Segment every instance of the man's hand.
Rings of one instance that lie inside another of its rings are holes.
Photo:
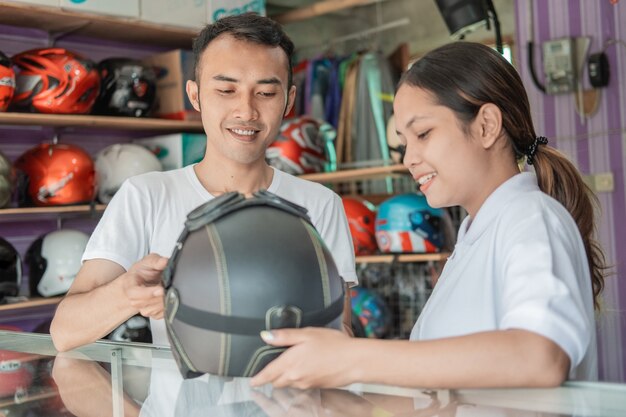
[[[156,254],[149,254],[131,266],[131,267],[124,277],[124,292],[131,306],[136,309],[138,313],[145,317],[156,319],[162,319],[164,310],[164,289],[161,282],[161,275],[167,264],[168,258],[162,257]]]

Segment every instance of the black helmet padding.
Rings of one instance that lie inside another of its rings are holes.
[[[163,276],[165,295],[165,321],[174,356],[184,377],[190,377],[205,373],[227,376],[253,376],[285,349],[266,345],[259,336],[260,331],[286,327],[322,326],[340,328],[343,308],[343,281],[339,275],[331,254],[310,221],[304,209],[263,190],[249,199],[238,193],[225,194],[199,207],[190,214]]]

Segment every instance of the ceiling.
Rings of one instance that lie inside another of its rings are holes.
[[[418,55],[451,40],[447,29],[434,0],[373,0],[370,4],[354,7],[337,12],[285,25],[285,29],[293,40],[303,57],[316,55],[328,48],[333,39],[356,33],[406,18],[410,20],[409,24],[353,40],[333,44],[333,50],[342,53],[373,46],[390,53],[399,43],[408,42],[411,55]],[[515,31],[514,0],[494,0],[494,5],[500,21],[502,35],[512,38]],[[322,1],[306,0],[266,0],[268,16],[272,16],[291,10],[312,5]],[[484,41],[494,38],[494,32],[482,28],[467,36],[466,40]]]

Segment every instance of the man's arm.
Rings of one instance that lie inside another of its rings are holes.
[[[138,313],[148,317],[161,318],[163,311],[163,289],[160,284],[161,274],[168,260],[153,253],[134,264],[127,273],[118,263],[103,259],[88,260],[83,264],[68,293],[58,306],[50,328],[52,339],[57,350],[64,351],[93,342],[105,336],[130,317]]]

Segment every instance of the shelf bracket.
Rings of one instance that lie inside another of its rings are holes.
[[[60,31],[48,32],[48,43],[49,47],[53,47],[57,41],[70,35],[86,27],[90,24],[89,20],[85,20],[85,21]]]

